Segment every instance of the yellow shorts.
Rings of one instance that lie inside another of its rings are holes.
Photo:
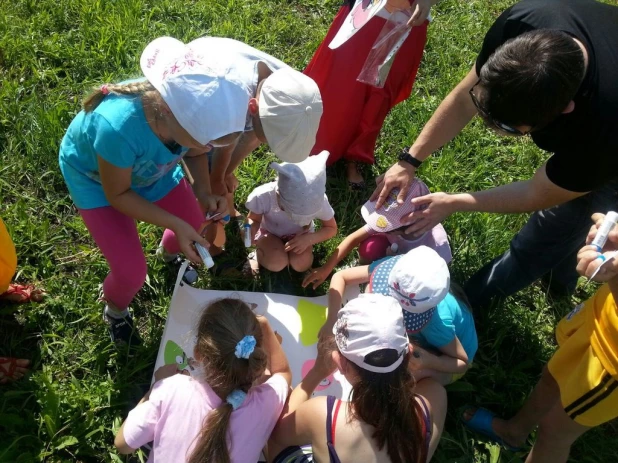
[[[581,304],[560,321],[556,329],[556,337],[560,347],[548,363],[548,369],[559,386],[562,406],[569,417],[579,424],[589,427],[594,427],[618,417],[618,378],[612,377],[602,365],[592,347],[590,341],[592,329],[587,320],[587,311],[592,308]]]

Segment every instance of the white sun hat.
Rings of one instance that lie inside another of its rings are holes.
[[[337,346],[341,354],[347,359],[363,369],[376,373],[388,373],[393,371],[401,365],[408,349],[409,343],[404,325],[401,307],[396,300],[391,297],[379,294],[365,293],[347,303],[338,313],[338,318],[333,329]],[[394,350],[397,358],[389,365],[378,366],[372,363],[368,357],[372,353],[387,349]]]
[[[145,77],[158,91],[181,126],[199,143],[204,145],[223,136],[244,130],[249,102],[251,95],[243,77],[254,69],[244,69],[245,62],[236,63],[231,57],[221,53],[216,55],[216,59],[206,59],[191,43],[186,44],[172,37],[159,37],[147,45],[140,58],[140,65]]]
[[[295,163],[306,159],[314,145],[323,109],[321,95],[318,87],[314,80],[298,71],[287,67],[275,71],[263,81],[259,97],[259,115],[266,140],[276,156],[283,161]]]
[[[319,154],[312,156],[299,163],[271,163],[270,167],[278,172],[277,189],[280,204],[285,212],[288,213],[293,222],[300,226],[309,225],[323,207],[326,188],[326,163],[329,156],[329,151],[323,151]]]

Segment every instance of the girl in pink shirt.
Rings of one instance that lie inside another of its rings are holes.
[[[272,329],[264,317],[256,316],[247,304],[238,299],[226,298],[214,302],[204,310],[199,322],[194,354],[198,369],[202,371],[202,379],[176,374],[176,365],[167,365],[159,369],[155,375],[156,382],[139,404],[132,410],[116,436],[115,444],[120,454],[127,454],[148,443],[153,442],[148,462],[185,462],[194,463],[205,461],[228,463],[242,463],[257,460],[281,413],[288,395],[291,373],[286,357]],[[268,362],[271,375],[263,383]]]

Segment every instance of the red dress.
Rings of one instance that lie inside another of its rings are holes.
[[[316,154],[324,150],[330,151],[328,166],[342,158],[348,160],[374,164],[375,143],[387,114],[395,105],[409,97],[425,47],[428,22],[414,28],[399,50],[383,88],[378,88],[358,82],[357,78],[374,43],[386,22],[384,18],[375,16],[347,41],[334,51],[327,46],[332,40],[350,11],[350,7],[346,5],[339,10],[325,38],[313,56],[304,73],[315,80],[320,90],[323,102],[323,113],[312,154]]]

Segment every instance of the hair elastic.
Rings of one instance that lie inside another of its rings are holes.
[[[108,95],[110,92],[108,86],[108,84],[103,84],[102,86],[101,84],[100,90],[103,95]]]
[[[255,337],[251,335],[247,335],[240,340],[237,344],[235,350],[235,356],[238,358],[248,359],[253,352],[256,346],[256,341]]]
[[[243,391],[239,389],[234,389],[226,398],[226,402],[232,406],[233,410],[237,410],[244,402],[246,398],[247,394]]]

